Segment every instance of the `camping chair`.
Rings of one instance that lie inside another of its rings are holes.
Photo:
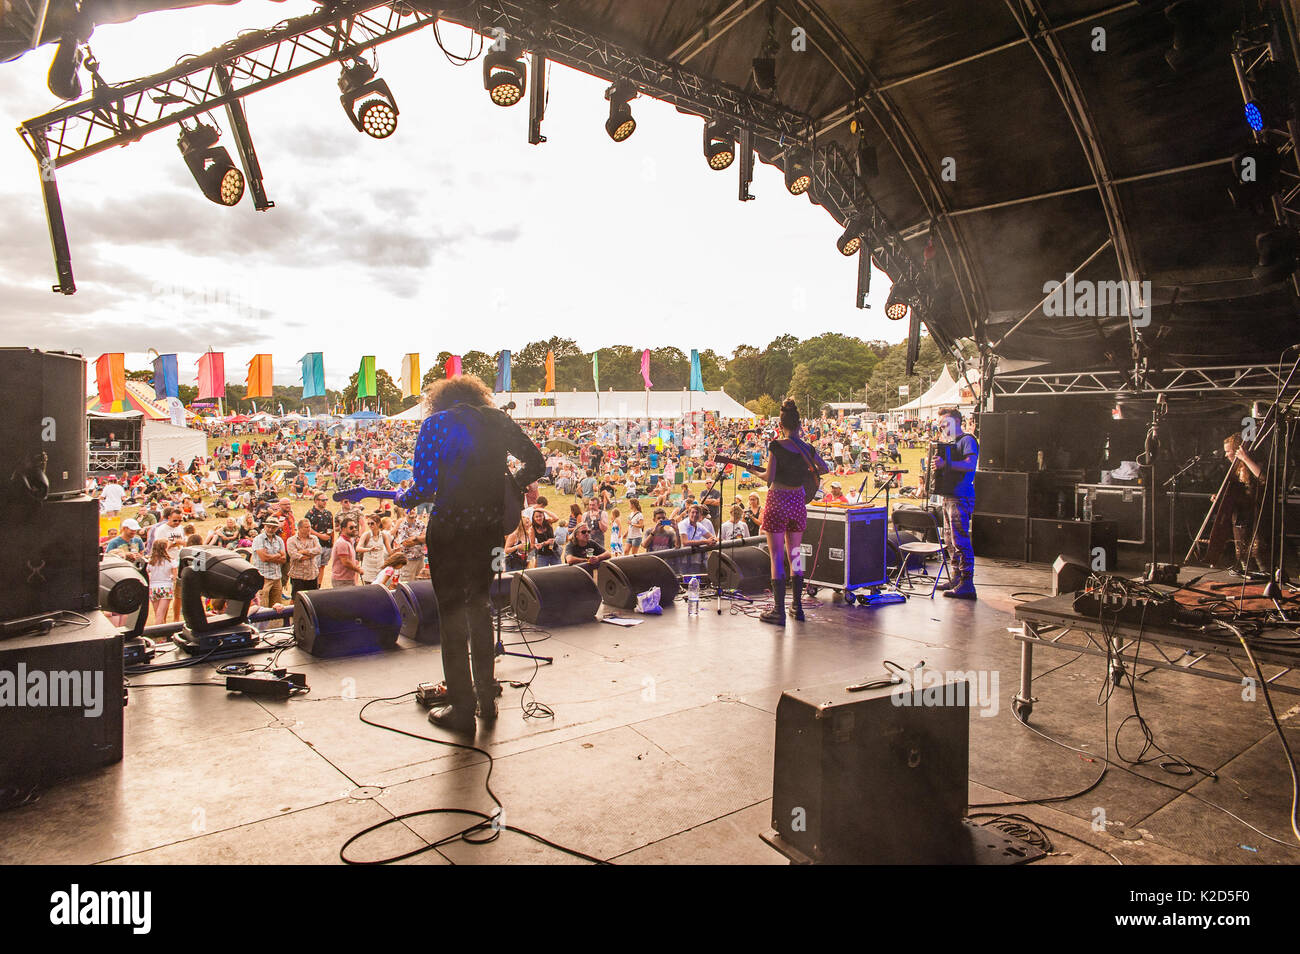
[[[895,587],[912,587],[914,573],[908,569],[911,557],[916,556],[926,560],[938,553],[942,561],[933,581],[930,597],[932,600],[939,584],[946,577],[950,582],[952,578],[945,547],[939,540],[938,526],[934,516],[927,510],[904,508],[898,508],[893,511],[892,520],[895,532],[895,541],[899,556],[899,563],[894,582]],[[904,541],[899,535],[900,531],[916,535],[919,539],[915,541]],[[919,574],[926,579],[930,579],[928,572],[923,565]]]

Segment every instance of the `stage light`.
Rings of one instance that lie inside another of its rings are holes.
[[[1264,126],[1264,121],[1262,112],[1260,108],[1254,101],[1247,103],[1245,107],[1245,114],[1248,125],[1253,131],[1258,132],[1263,130]]]
[[[733,162],[736,152],[734,128],[718,119],[705,124],[703,138],[703,151],[710,167],[716,171],[726,170]]]
[[[886,304],[885,313],[888,320],[897,321],[906,318],[912,306],[912,302],[916,295],[915,289],[909,282],[902,281],[894,283]]]
[[[849,257],[855,254],[860,250],[867,225],[866,217],[860,214],[856,214],[849,219],[844,232],[837,242],[837,247],[844,256]]]
[[[787,152],[785,159],[785,183],[788,191],[793,195],[801,195],[807,192],[812,183],[812,166],[810,154],[805,149],[792,149]]]
[[[1165,15],[1174,28],[1174,37],[1172,46],[1165,55],[1166,62],[1173,71],[1180,72],[1193,65],[1194,61],[1211,53],[1216,40],[1210,32],[1206,8],[1200,0],[1177,0],[1165,7]]]
[[[340,101],[350,120],[357,130],[377,139],[387,138],[395,132],[399,111],[392,93],[385,81],[375,78],[375,70],[364,60],[358,58],[351,67],[344,65],[337,84],[341,92]]]
[[[761,55],[752,59],[752,70],[755,87],[760,91],[769,95],[775,93],[776,81],[776,63],[774,55]]]
[[[1244,108],[1245,119],[1253,132],[1261,132],[1269,128],[1284,129],[1293,115],[1296,93],[1294,77],[1287,72],[1284,66],[1276,61],[1270,60],[1258,65],[1251,70],[1246,81],[1249,99]]]
[[[220,135],[215,127],[198,123],[191,129],[181,126],[177,143],[187,165],[204,195],[212,201],[223,206],[234,206],[241,200],[245,187],[244,175],[234,164],[226,148],[216,145]]]
[[[82,89],[79,71],[83,58],[83,49],[74,35],[63,38],[58,45],[47,76],[47,86],[53,94],[64,100],[73,100],[81,97]]]
[[[1273,285],[1284,281],[1295,272],[1300,264],[1300,235],[1293,228],[1278,228],[1259,234],[1256,240],[1259,257],[1259,265],[1252,270],[1253,277],[1263,285]]]
[[[605,97],[610,103],[610,114],[605,126],[607,133],[614,142],[625,142],[635,132],[636,122],[631,113],[629,102],[638,95],[637,87],[629,81],[618,80],[605,90]]]
[[[112,613],[123,616],[137,611],[148,603],[148,583],[138,570],[126,560],[110,556],[100,563],[99,576],[99,605]]]
[[[513,106],[522,99],[526,88],[526,71],[521,59],[524,52],[516,40],[506,38],[502,49],[495,50],[487,54],[484,59],[483,71],[485,89],[489,91],[492,101],[500,106]]]

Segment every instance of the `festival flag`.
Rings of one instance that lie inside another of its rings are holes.
[[[494,392],[508,392],[512,390],[511,373],[511,353],[508,349],[498,354],[498,364],[496,378],[494,385]]]
[[[594,387],[597,392],[599,391],[598,352],[593,352],[592,361],[592,370]]]
[[[649,371],[650,353],[649,349],[644,349],[641,358],[641,373],[645,386],[647,390],[651,389],[653,385],[651,381]]]
[[[449,378],[462,374],[462,358],[458,355],[452,355],[446,360],[445,367],[446,377]]]
[[[225,390],[224,354],[210,351],[200,357],[197,363],[198,367],[198,381],[199,399],[212,398],[224,398]]]
[[[302,399],[321,396],[325,396],[325,387],[323,363],[323,353],[315,352],[306,354],[299,360],[302,367]]]
[[[104,353],[96,360],[96,373],[98,392],[101,404],[111,405],[125,401],[125,386],[124,353]]]
[[[358,371],[357,382],[357,398],[376,397],[377,393],[375,362],[375,356],[362,356]]]
[[[401,388],[403,397],[414,396],[420,393],[421,383],[419,353],[410,353],[403,356],[401,368]]]
[[[705,391],[704,384],[703,386],[699,355],[697,349],[692,349],[690,365],[691,369],[690,376],[690,390],[695,391]]]
[[[555,362],[553,350],[548,350],[545,362],[545,369],[546,377],[544,390],[548,392],[555,391]]]
[[[162,399],[172,397],[178,397],[178,370],[176,354],[166,354],[157,356],[153,363],[154,374],[153,383],[156,399]]]
[[[258,354],[253,357],[248,364],[245,399],[263,396],[268,397],[272,396],[272,356],[268,354]]]

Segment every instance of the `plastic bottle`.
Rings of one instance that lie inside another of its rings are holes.
[[[700,585],[698,576],[692,576],[688,585],[687,591],[688,595],[688,615],[693,616],[699,616],[700,594]]]

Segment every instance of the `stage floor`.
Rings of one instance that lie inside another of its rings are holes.
[[[1014,720],[1009,702],[1017,687],[1021,651],[1011,632],[1014,593],[1048,594],[1050,569],[983,561],[978,568],[978,603],[914,597],[905,604],[868,608],[825,602],[782,631],[708,602],[697,619],[680,605],[631,629],[596,622],[556,630],[534,648],[556,660],[533,681],[534,698],[554,710],[553,720],[523,719],[520,690],[506,687],[499,722],[474,740],[496,758],[491,784],[505,805],[505,822],[615,863],[785,864],[758,836],[770,826],[775,708],[784,688],[877,678],[883,659],[940,670],[986,671],[993,702],[971,713],[971,805],[1076,792],[1098,776],[1102,763],[1054,744]],[[283,703],[253,700],[208,687],[133,688],[125,717],[125,757],[122,763],[56,786],[33,803],[0,814],[0,861],[7,863],[247,863],[334,864],[348,836],[400,813],[439,807],[490,810],[483,756],[367,726],[357,719],[363,703],[442,678],[438,649],[403,642],[388,654],[319,661],[291,649],[280,662],[306,674],[312,693]],[[1017,812],[1091,842],[1095,848],[1051,832],[1057,851],[1038,864],[1297,863],[1300,849],[1289,834],[1291,776],[1261,699],[1245,703],[1239,686],[1158,670],[1138,680],[1140,707],[1162,748],[1217,773],[1218,779],[1170,774],[1153,762],[1128,772],[1114,767],[1090,793],[1063,803],[970,810]],[[1106,660],[1039,651],[1032,727],[1098,757],[1132,706],[1127,689],[1098,707]],[[513,833],[482,847],[455,842],[416,856],[411,863],[568,863],[578,860]],[[352,846],[350,856],[373,859],[417,849],[465,826],[456,816],[426,815],[387,827]],[[370,706],[367,717],[416,733],[462,739],[434,728],[411,697]],[[138,686],[217,678],[206,666],[131,678]],[[527,680],[534,671],[530,661],[505,657],[496,668],[501,680]],[[1284,725],[1293,726],[1300,706],[1283,694],[1274,700]],[[1131,723],[1120,740],[1123,754],[1136,758],[1143,740]],[[1284,842],[1273,842],[1192,796],[1213,802]]]

